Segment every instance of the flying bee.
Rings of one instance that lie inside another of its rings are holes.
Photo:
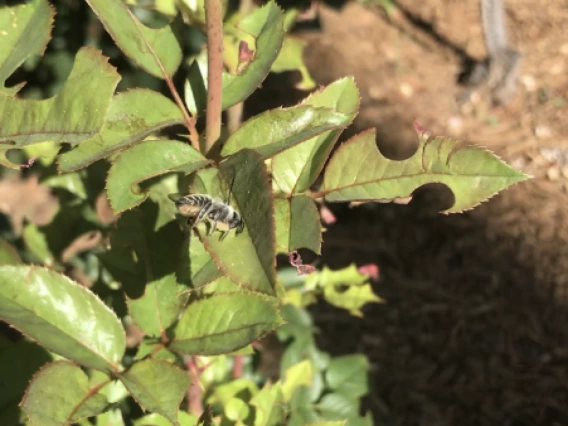
[[[220,238],[221,242],[226,237],[231,230],[236,228],[236,233],[239,234],[244,230],[244,223],[242,217],[232,206],[220,199],[206,194],[192,194],[184,196],[177,194],[173,194],[168,197],[174,202],[181,215],[188,217],[188,225],[191,221],[192,228],[198,225],[205,219],[211,224],[207,235],[211,235],[217,229],[223,232]]]

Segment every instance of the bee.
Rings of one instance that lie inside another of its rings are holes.
[[[242,217],[232,206],[220,199],[206,194],[193,194],[182,196],[179,194],[173,194],[168,197],[175,202],[175,204],[179,212],[184,216],[188,217],[188,224],[194,227],[200,224],[203,220],[207,220],[211,224],[207,235],[212,235],[216,229],[223,232],[220,238],[220,242],[228,235],[231,230],[236,228],[236,234],[241,233],[244,229],[244,223]]]

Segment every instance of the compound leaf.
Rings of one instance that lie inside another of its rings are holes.
[[[0,128],[0,142],[14,142],[16,147],[20,147],[46,141],[76,143],[90,138],[99,133],[104,123],[112,96],[120,77],[114,68],[108,64],[107,59],[97,50],[91,47],[85,47],[78,50],[72,70],[62,89],[54,97],[43,100],[30,100],[15,98],[0,94],[0,114],[2,121]]]
[[[171,172],[179,172],[190,173],[210,163],[204,156],[188,144],[176,141],[163,140],[147,141],[138,144],[122,152],[114,162],[109,172],[107,180],[107,193],[111,206],[116,213],[132,208],[143,202],[148,197],[147,193],[134,187],[147,179]]]
[[[253,149],[264,158],[268,158],[324,132],[331,130],[345,127],[351,120],[349,116],[328,108],[313,107],[306,104],[294,107],[271,110],[258,115],[247,121],[236,131],[230,136],[222,150],[222,155],[227,156],[235,153],[245,148]]]
[[[79,366],[67,361],[55,361],[43,367],[33,378],[21,403],[28,416],[30,424],[46,426],[63,426],[74,423],[80,419],[97,415],[104,411],[108,405],[107,399],[103,394],[99,393],[97,387],[92,388],[89,384],[89,379]]]
[[[195,355],[217,355],[231,352],[241,348],[262,337],[282,324],[282,319],[274,301],[257,294],[233,292],[213,295],[205,299],[195,301],[188,306],[174,329],[174,338],[170,346],[172,350],[181,353]]]
[[[67,172],[83,168],[96,161],[106,157],[116,151],[142,140],[153,132],[177,124],[183,123],[183,117],[177,106],[170,100],[159,93],[150,90],[140,89],[136,89],[119,93],[112,99],[104,128],[100,134],[75,146],[71,151],[64,153],[59,157],[58,164],[60,172]]]
[[[0,318],[7,322],[48,349],[85,366],[105,371],[118,371],[125,348],[125,336],[123,328],[114,313],[92,293],[84,287],[77,284],[66,277],[46,269],[30,266],[1,266],[0,271],[0,281],[3,285],[0,297]]]
[[[6,89],[5,84],[7,79],[25,60],[34,55],[42,55],[50,38],[54,15],[54,10],[46,0],[34,0],[23,4],[12,7],[4,7],[0,8],[0,33],[0,92],[9,95],[14,93],[19,87]]]
[[[354,137],[339,148],[331,160],[325,174],[323,187],[319,195],[324,196],[326,201],[386,201],[409,197],[416,188],[428,183],[442,183],[449,187],[454,195],[454,205],[443,213],[457,213],[474,207],[510,185],[527,179],[528,176],[512,168],[490,152],[479,147],[463,144],[459,141],[443,137],[422,137],[417,151],[410,158],[400,161],[389,160],[378,151],[375,140],[375,129],[364,132]]]
[[[144,410],[161,414],[175,425],[179,425],[178,418],[178,414],[179,406],[190,384],[189,376],[176,366],[164,360],[151,359],[147,359],[135,363],[127,372],[119,376],[121,381]]]
[[[309,189],[321,171],[332,149],[343,129],[337,129],[325,132],[275,156],[272,160],[272,173],[275,184],[283,193],[299,193]],[[302,105],[309,105],[315,107],[325,107],[330,108],[349,117],[348,124],[353,120],[359,109],[360,94],[355,84],[353,77],[347,77],[336,81],[321,90],[316,92],[302,102]]]
[[[182,59],[182,51],[176,35],[172,29],[172,25],[168,25],[159,29],[152,29],[143,25],[128,8],[125,3],[119,0],[86,0],[89,4],[120,49],[131,59],[147,72],[158,78],[165,79],[164,72],[170,77],[177,71]]]

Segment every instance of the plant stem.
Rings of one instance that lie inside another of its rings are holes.
[[[205,153],[209,152],[219,138],[221,133],[221,113],[222,91],[223,49],[223,23],[222,8],[220,0],[205,0],[206,21],[207,29],[208,51],[208,94],[206,114],[206,134],[204,150],[201,151]]]

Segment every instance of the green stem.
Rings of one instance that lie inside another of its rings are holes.
[[[207,153],[209,152],[221,135],[221,122],[222,82],[223,60],[223,21],[222,8],[220,0],[205,0],[206,21],[207,29],[208,51],[208,94],[206,116],[206,132],[205,145],[202,152]]]

